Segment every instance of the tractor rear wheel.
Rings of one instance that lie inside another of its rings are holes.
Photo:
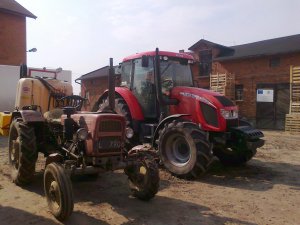
[[[128,176],[129,184],[132,195],[137,198],[144,201],[147,201],[151,199],[155,196],[158,191],[160,179],[159,176],[159,172],[158,167],[153,157],[149,155],[145,154],[143,154],[143,156],[137,159],[136,164],[125,168],[125,172]]]
[[[65,169],[58,163],[53,162],[47,165],[44,174],[44,187],[45,195],[47,200],[48,206],[52,214],[60,221],[66,220],[70,216],[73,211],[74,204],[73,201],[73,194],[71,181],[69,176],[65,173]]]
[[[11,124],[10,128],[9,137],[9,163],[12,169],[12,181],[18,185],[23,185],[27,184],[31,182],[34,176],[35,170],[35,166],[37,159],[38,155],[36,145],[36,139],[35,135],[34,128],[26,124],[20,119],[15,119]]]
[[[237,151],[239,150],[232,148],[220,147],[216,147],[212,150],[214,151],[214,155],[220,160],[222,164],[227,165],[231,165],[235,166],[236,165],[240,165],[245,163],[251,159],[256,153],[257,152],[256,149],[251,150],[249,149],[241,150]]]
[[[163,129],[159,131],[158,147],[161,161],[167,170],[168,170],[173,174],[181,178],[191,179],[196,178],[204,174],[207,170],[212,161],[213,156],[212,153],[212,147],[205,132],[199,129],[197,125],[191,122],[183,121],[178,121],[174,120],[173,122],[167,123]]]

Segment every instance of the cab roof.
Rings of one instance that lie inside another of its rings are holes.
[[[193,56],[190,55],[186,53],[180,53],[164,51],[159,51],[159,55],[161,56],[165,56],[177,58],[183,58],[189,60],[194,60]],[[123,62],[131,60],[140,58],[144,55],[149,56],[155,56],[156,54],[156,52],[154,51],[149,51],[147,52],[137,53],[124,58],[123,61]]]

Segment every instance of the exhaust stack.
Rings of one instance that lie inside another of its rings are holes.
[[[113,64],[113,58],[110,58],[109,76],[108,78],[109,90],[108,89],[109,106],[110,110],[114,111],[115,107],[115,76]]]

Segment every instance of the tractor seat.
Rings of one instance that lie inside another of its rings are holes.
[[[44,118],[48,121],[46,122],[53,123],[61,124],[61,117],[63,114],[63,109],[57,108],[56,108],[55,109],[48,111],[44,113]]]

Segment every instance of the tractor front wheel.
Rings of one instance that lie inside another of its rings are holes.
[[[65,169],[58,163],[53,162],[47,165],[44,174],[44,187],[45,195],[47,200],[48,206],[52,214],[60,221],[64,221],[70,216],[73,211],[74,204],[73,201],[73,194],[71,182],[70,177],[65,173]]]
[[[191,122],[183,121],[178,121],[174,120],[173,122],[166,124],[164,128],[159,132],[158,147],[161,161],[167,170],[168,170],[173,174],[181,178],[191,179],[196,178],[204,174],[207,170],[212,161],[213,156],[211,149],[211,145],[205,132],[199,129],[197,125]]]
[[[20,119],[15,119],[11,124],[10,128],[9,137],[9,163],[12,169],[12,181],[18,185],[23,185],[27,184],[31,182],[34,176],[35,170],[35,166],[37,159],[38,155],[36,145],[36,140],[35,133],[33,128],[26,124]]]
[[[134,165],[129,166],[125,168],[125,172],[128,176],[129,184],[132,195],[137,198],[144,201],[147,201],[151,199],[155,196],[158,191],[160,179],[159,176],[159,172],[158,167],[153,157],[149,155],[145,154],[142,155],[144,156],[139,157]]]

